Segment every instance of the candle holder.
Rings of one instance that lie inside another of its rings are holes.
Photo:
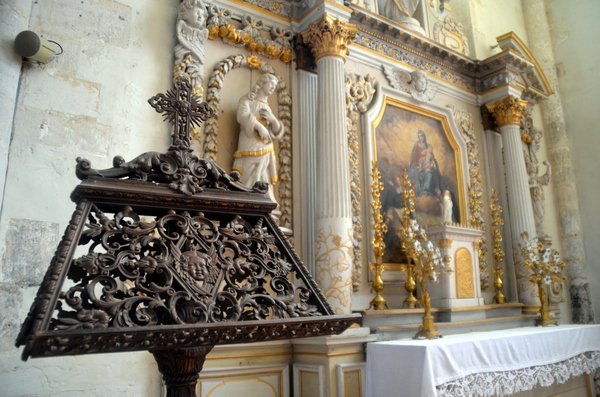
[[[499,198],[494,189],[492,189],[491,203],[490,205],[492,217],[493,241],[494,247],[493,251],[494,261],[494,267],[492,270],[494,277],[494,285],[496,292],[495,296],[493,298],[493,303],[499,304],[503,304],[507,302],[506,297],[502,294],[503,284],[502,276],[505,270],[501,266],[505,256],[505,253],[501,246],[502,238],[501,233],[504,222],[501,216],[503,210],[499,203]]]
[[[414,264],[401,264],[400,269],[406,274],[405,288],[408,294],[407,298],[403,301],[402,308],[406,307],[410,309],[413,309],[421,306],[417,298],[415,297],[414,292],[416,288],[416,283],[414,277]]]
[[[425,231],[414,218],[414,192],[405,169],[403,175],[403,204],[404,208],[402,220],[402,226],[398,231],[401,236],[403,249],[408,259],[408,267],[412,263],[414,275],[421,286],[422,298],[422,303],[424,310],[423,322],[417,333],[412,339],[434,339],[442,337],[434,323],[434,319],[431,313],[430,295],[427,286],[427,281],[439,282],[439,276],[441,272],[451,273],[453,271],[449,267],[449,256],[442,257],[439,248],[434,248],[433,244],[428,239]]]
[[[375,310],[389,309],[388,302],[382,297],[381,293],[384,288],[384,283],[381,276],[385,270],[385,266],[382,261],[383,254],[385,249],[384,236],[387,231],[387,225],[384,224],[383,217],[380,212],[382,205],[380,199],[380,194],[384,187],[383,183],[380,182],[381,174],[377,168],[377,161],[372,161],[372,174],[373,184],[371,185],[372,191],[372,196],[373,200],[371,206],[373,211],[372,214],[373,218],[374,236],[372,242],[375,259],[375,262],[369,264],[369,268],[373,275],[372,287],[376,295],[370,303],[369,309],[372,308]]]
[[[525,267],[531,269],[531,273],[527,276],[529,281],[537,285],[539,290],[539,296],[541,304],[540,311],[540,316],[536,319],[535,326],[543,326],[558,325],[554,319],[549,313],[548,302],[548,298],[546,290],[546,286],[554,282],[559,283],[563,283],[567,280],[562,274],[565,264],[560,258],[559,253],[555,250],[545,246],[535,237],[530,239],[528,233],[524,231],[521,235],[524,243],[519,243]]]

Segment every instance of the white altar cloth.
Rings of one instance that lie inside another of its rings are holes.
[[[411,397],[508,395],[520,391],[533,389],[538,383],[546,387],[555,382],[563,383],[572,377],[591,372],[600,366],[600,325],[561,325],[554,327],[531,327],[447,336],[436,340],[418,340],[406,339],[383,342],[372,342],[367,345],[366,387],[368,397]]]

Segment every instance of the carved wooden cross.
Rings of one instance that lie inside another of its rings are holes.
[[[180,148],[190,148],[191,141],[190,130],[191,125],[200,126],[202,121],[206,120],[215,114],[213,109],[209,107],[208,103],[199,101],[199,98],[194,95],[191,84],[186,79],[180,79],[174,85],[174,89],[168,90],[166,94],[159,93],[148,100],[149,104],[159,113],[165,112],[165,116],[164,121],[168,120],[172,122],[174,126],[172,137],[172,146]]]

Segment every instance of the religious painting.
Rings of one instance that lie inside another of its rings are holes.
[[[384,241],[386,246],[383,262],[393,264],[406,263],[397,230],[401,225],[403,206],[402,174],[406,169],[411,183],[410,188],[414,191],[415,219],[423,226],[445,223],[460,223],[465,216],[465,209],[462,168],[459,148],[452,134],[446,116],[386,97],[386,104],[374,125],[374,149],[384,189],[381,193],[382,213],[388,228]]]

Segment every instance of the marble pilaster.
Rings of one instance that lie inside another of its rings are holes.
[[[355,38],[357,29],[355,25],[336,19],[325,13],[319,22],[311,22],[308,30],[302,33],[303,41],[309,43],[317,65],[318,79],[317,90],[318,96],[317,125],[315,145],[317,170],[316,175],[317,197],[315,219],[315,231],[316,279],[335,312],[340,314],[352,312],[352,216],[350,190],[349,153],[346,126],[346,108],[344,64],[350,42]]]
[[[504,151],[504,161],[505,167],[511,231],[512,248],[515,255],[515,269],[517,276],[519,301],[528,306],[539,306],[539,300],[535,286],[526,279],[529,269],[522,267],[519,244],[523,241],[521,236],[522,232],[527,232],[530,238],[536,236],[535,221],[530,196],[528,178],[521,141],[520,124],[527,108],[527,101],[511,96],[509,96],[487,105],[488,110],[492,113],[500,130]]]

